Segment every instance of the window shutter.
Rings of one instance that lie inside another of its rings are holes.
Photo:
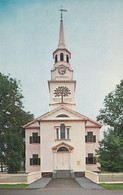
[[[40,158],[38,158],[38,165],[40,165]]]
[[[87,143],[87,134],[85,137],[85,143]]]
[[[40,143],[40,136],[38,136],[38,143]]]
[[[33,138],[34,137],[30,136],[30,144],[33,143]]]
[[[94,135],[93,138],[93,142],[96,142],[96,135]]]
[[[98,163],[96,161],[96,157],[94,157],[93,160],[94,164]]]
[[[86,164],[88,164],[88,157],[86,157]]]
[[[33,158],[30,158],[30,165],[33,165]]]

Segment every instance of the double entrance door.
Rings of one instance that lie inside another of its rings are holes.
[[[70,168],[70,153],[68,152],[57,152],[57,170],[69,170]]]

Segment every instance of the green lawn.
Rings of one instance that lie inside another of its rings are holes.
[[[101,186],[108,189],[117,190],[123,190],[123,184],[100,184],[100,186]]]
[[[26,184],[0,184],[0,189],[22,189],[26,187],[28,185]]]

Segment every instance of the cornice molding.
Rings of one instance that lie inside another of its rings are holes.
[[[47,120],[43,119],[39,120],[41,122],[56,122],[61,121],[59,122],[69,121],[67,122],[74,121],[72,122],[76,121],[81,122],[86,122],[86,120],[80,119],[67,119],[63,118],[65,119],[45,119]]]
[[[25,130],[30,129],[39,129],[40,131],[40,126],[38,127],[25,127]]]

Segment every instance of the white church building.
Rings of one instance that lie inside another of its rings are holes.
[[[60,26],[59,41],[58,48],[53,52],[54,64],[51,70],[51,80],[48,81],[50,99],[49,108],[49,112],[36,119],[25,125],[24,125],[26,141],[26,152],[25,150],[26,158],[26,172],[33,172],[40,171],[43,178],[44,177],[52,177],[53,173],[57,172],[59,170],[70,170],[77,176],[81,176],[84,174],[85,170],[98,171],[99,163],[96,163],[95,158],[95,149],[98,149],[100,137],[100,129],[102,125],[81,114],[76,111],[75,95],[76,87],[76,82],[73,78],[73,70],[70,65],[71,54],[68,50],[65,45],[63,27],[63,21],[61,16]]]

